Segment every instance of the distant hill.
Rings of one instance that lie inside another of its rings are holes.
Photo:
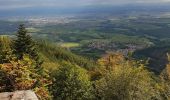
[[[119,14],[136,13],[151,12],[149,13],[158,12],[164,12],[170,11],[170,6],[169,2],[168,4],[140,4],[122,5],[117,6],[109,5],[95,5],[91,6],[77,7],[68,8],[50,7],[30,7],[19,9],[10,9],[4,10],[0,9],[0,15],[1,19],[5,18],[18,17],[27,17],[40,16],[47,17],[51,16],[66,15],[88,15],[93,14],[91,15],[98,14],[102,15],[103,13],[105,14],[114,15]]]
[[[163,72],[162,71],[165,67],[168,62],[167,55],[167,53],[170,53],[170,46],[154,46],[156,47],[152,47],[141,50],[135,52],[134,55],[135,58],[144,59],[148,59],[149,61],[149,65],[147,65],[151,68],[150,69],[159,74],[159,73]]]

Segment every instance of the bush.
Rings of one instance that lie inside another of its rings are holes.
[[[79,67],[79,66],[68,64],[70,63],[64,63],[59,69],[58,71],[57,69],[55,76],[54,74],[54,78],[55,78],[53,82],[52,89],[53,95],[55,100],[80,100],[91,99],[92,97],[92,91],[91,82],[89,80],[89,76],[87,75],[87,71],[84,69]]]
[[[18,60],[14,58],[7,63],[0,64],[0,92],[7,92],[21,90],[34,90],[39,98],[39,99],[44,100],[49,100],[51,98],[48,91],[47,87],[50,82],[48,79],[48,75],[42,74],[38,74],[36,68],[35,70],[36,64],[36,62],[35,61],[30,59],[28,56],[24,55],[23,58],[23,60]]]
[[[96,96],[98,99],[105,100],[145,100],[160,99],[160,94],[158,90],[156,88],[156,81],[151,77],[154,77],[145,67],[144,65],[132,60],[127,60],[122,56],[118,54],[110,56],[108,56],[110,59],[110,61],[105,62],[104,59],[101,61],[104,61],[103,64],[104,65],[101,70],[103,71],[103,77],[95,82],[95,90]],[[113,59],[113,58],[117,58],[118,59]]]

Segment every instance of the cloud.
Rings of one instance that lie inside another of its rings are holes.
[[[114,4],[112,5],[116,4],[114,5],[121,4],[125,4],[138,3],[161,3],[170,2],[170,0],[91,0],[97,3],[104,4]]]
[[[107,4],[116,5],[128,4],[139,3],[161,3],[170,2],[170,0],[0,0],[0,9],[12,9],[16,8],[33,7],[73,7],[78,6],[95,5],[103,5]]]

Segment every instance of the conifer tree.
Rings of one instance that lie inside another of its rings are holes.
[[[18,31],[16,37],[17,35],[17,39],[15,40],[14,41],[14,46],[13,44],[14,48],[14,52],[18,57],[20,59],[24,58],[23,57],[24,52],[25,53],[29,53],[29,50],[32,46],[32,41],[30,36],[26,34],[28,33],[27,32],[23,24],[22,23],[19,27]]]
[[[25,24],[21,24],[18,29],[17,35],[16,35],[17,37],[15,41],[14,39],[13,45],[13,49],[14,49],[13,53],[17,56],[18,59],[22,59],[24,54],[27,54],[33,59],[37,62],[37,66],[39,66],[43,63],[39,60],[39,57],[37,53],[37,49],[35,43],[32,39],[30,35],[26,33],[28,32],[27,31],[24,25]]]
[[[23,58],[23,54],[28,52],[28,46],[29,48],[31,44],[31,40],[30,36],[27,35],[27,32],[23,24],[22,23],[19,27],[18,31],[16,37],[17,35],[17,39],[15,40],[14,41],[14,45],[13,43],[14,49],[14,54],[16,54],[17,55],[19,59]]]

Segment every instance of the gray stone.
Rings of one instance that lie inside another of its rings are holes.
[[[26,90],[28,91],[22,91],[8,92],[0,93],[0,100],[38,100],[38,99],[34,92],[30,90]]]

